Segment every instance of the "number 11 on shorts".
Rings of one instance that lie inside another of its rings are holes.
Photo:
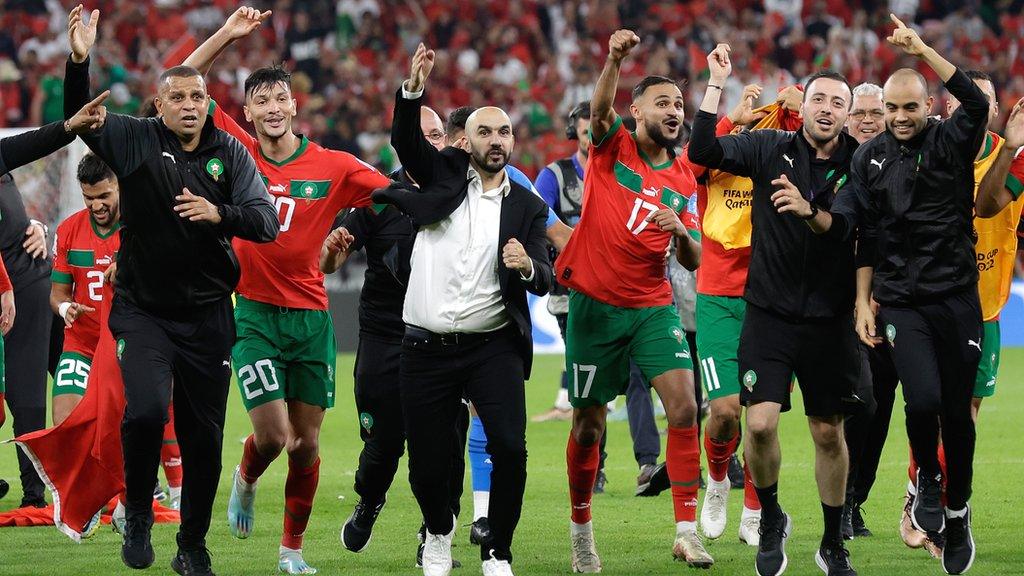
[[[597,365],[584,365],[573,363],[574,396],[577,398],[588,398],[597,368]],[[580,392],[580,372],[585,373],[585,379],[582,394]]]

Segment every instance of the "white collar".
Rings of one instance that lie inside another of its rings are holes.
[[[502,168],[502,183],[496,188],[489,190],[484,190],[483,194],[488,196],[492,195],[496,192],[500,191],[502,196],[506,196],[509,194],[511,187],[511,183],[507,171]],[[470,163],[467,170],[467,180],[473,180],[475,179],[480,181],[482,188],[482,179],[479,174]]]

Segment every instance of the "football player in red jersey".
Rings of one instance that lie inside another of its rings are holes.
[[[699,265],[700,245],[695,237],[696,215],[688,210],[689,199],[697,187],[692,171],[672,152],[679,142],[684,114],[682,93],[672,79],[649,75],[633,89],[630,111],[638,126],[635,134],[627,131],[612,107],[621,63],[641,41],[631,30],[618,30],[609,39],[609,54],[591,100],[591,150],[584,178],[583,215],[556,264],[559,283],[571,289],[566,342],[566,370],[571,374],[570,399],[574,409],[572,432],[568,441],[567,458],[572,516],[570,523],[573,572],[600,572],[601,566],[594,542],[589,506],[599,459],[599,441],[605,427],[606,403],[626,390],[631,356],[660,395],[670,424],[666,453],[677,526],[672,555],[694,566],[707,567],[713,564],[696,530],[697,491],[699,480],[699,449],[692,363],[663,263],[669,242],[676,241],[678,261],[691,270]]]
[[[290,75],[279,67],[257,69],[245,82],[245,115],[256,130],[255,138],[212,103],[211,115],[216,126],[239,138],[255,159],[280,215],[280,231],[275,243],[259,244],[238,240],[233,243],[243,271],[237,289],[236,319],[237,340],[231,354],[242,396],[255,430],[246,440],[242,461],[236,470],[228,510],[229,530],[238,538],[247,538],[253,529],[256,481],[282,450],[287,450],[289,467],[285,488],[284,530],[279,551],[279,570],[291,574],[311,574],[316,571],[302,559],[301,546],[319,476],[318,436],[326,408],[333,406],[336,346],[319,260],[320,248],[336,215],[345,208],[369,206],[371,191],[389,185],[390,179],[350,154],[325,149],[292,130],[292,121],[298,111],[290,87]],[[270,13],[242,6],[215,33],[184,61],[207,74],[217,56],[235,41],[258,29]]]

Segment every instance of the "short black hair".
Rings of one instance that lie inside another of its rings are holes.
[[[93,153],[89,152],[84,155],[78,165],[77,170],[77,178],[80,183],[90,185],[94,185],[106,179],[116,179],[116,176],[110,167],[101,159]]]
[[[991,76],[987,73],[983,71],[975,69],[969,69],[964,72],[966,76],[973,81],[987,81],[992,84],[994,91],[996,86],[994,81]]]
[[[822,78],[834,80],[842,83],[846,85],[851,94],[851,100],[848,105],[852,106],[852,94],[853,90],[845,76],[838,72],[826,69],[827,70],[821,70],[809,76],[804,83],[804,90],[803,99],[805,100],[809,92],[809,88],[812,83],[818,79]]]
[[[462,106],[451,111],[448,116],[445,127],[446,132],[450,134],[459,130],[464,131],[466,127],[466,123],[470,115],[477,109],[471,106]]]
[[[246,99],[250,98],[255,91],[266,88],[272,87],[280,83],[284,83],[289,90],[291,89],[291,73],[278,64],[274,66],[259,68],[249,75],[244,83],[244,95]]]
[[[657,75],[651,75],[642,79],[633,89],[631,95],[633,101],[635,101],[645,93],[647,89],[655,85],[668,84],[677,85],[676,81],[668,77]]]
[[[194,67],[185,65],[179,65],[166,69],[159,77],[158,82],[158,86],[163,84],[170,78],[187,78],[195,76],[198,76],[202,78],[202,74]]]
[[[581,119],[589,119],[591,114],[591,104],[588,99],[577,104],[570,112],[568,119],[569,123],[574,126]]]

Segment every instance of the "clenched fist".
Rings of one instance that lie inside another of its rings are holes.
[[[502,253],[503,262],[506,267],[510,269],[519,271],[523,277],[528,277],[532,275],[533,269],[532,259],[527,254],[523,245],[515,238],[511,238],[503,248]]]
[[[618,62],[623,61],[640,42],[639,36],[631,30],[620,29],[613,33],[609,40],[609,57]]]

